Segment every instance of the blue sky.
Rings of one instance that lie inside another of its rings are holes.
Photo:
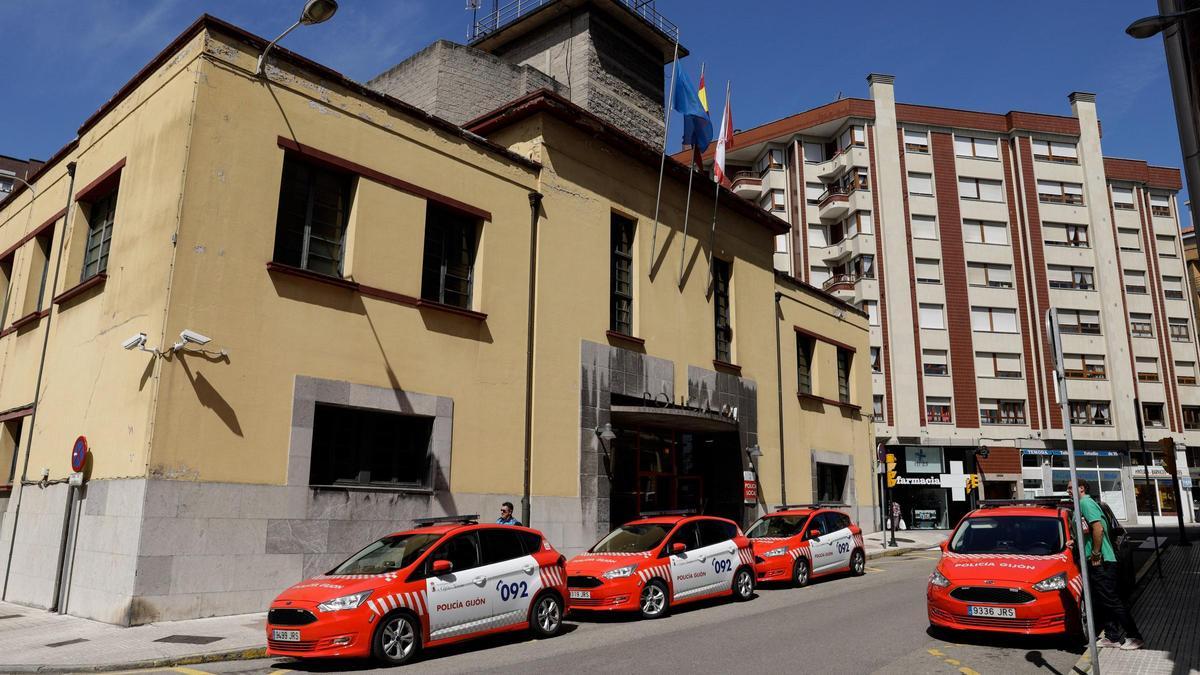
[[[1097,93],[1105,155],[1144,159],[1154,164],[1182,166],[1161,39],[1133,40],[1122,32],[1130,21],[1157,11],[1153,0],[930,0],[845,3],[786,0],[657,0],[658,10],[681,26],[681,40],[693,55],[680,63],[696,77],[702,60],[706,63],[714,117],[719,114],[722,83],[732,80],[735,127],[747,128],[846,96],[865,97],[868,72],[894,73],[899,101],[998,112],[1021,110],[1069,115],[1068,92],[1079,90]],[[0,51],[5,61],[5,104],[0,115],[0,154],[45,159],[72,137],[77,126],[198,15],[206,11],[270,39],[294,20],[303,0],[1,0],[0,7]],[[470,20],[463,0],[341,0],[340,12],[327,24],[299,29],[285,40],[286,46],[359,80],[366,80],[437,38],[464,41]]]

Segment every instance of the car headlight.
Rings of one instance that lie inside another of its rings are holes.
[[[775,557],[785,555],[787,551],[787,546],[772,549],[764,553],[762,557]]]
[[[607,579],[612,579],[628,577],[636,570],[637,566],[638,565],[634,564],[610,570],[603,573],[602,576]]]
[[[330,612],[358,608],[373,592],[369,590],[336,598],[325,602],[318,605],[318,610],[322,612]]]
[[[1065,572],[1063,572],[1032,585],[1033,589],[1042,592],[1050,592],[1065,589],[1067,585],[1067,577]]]
[[[930,576],[929,580],[929,584],[943,588],[950,586],[950,581],[945,576],[941,574],[939,570],[935,569]]]

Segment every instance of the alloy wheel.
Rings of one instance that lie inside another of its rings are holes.
[[[539,602],[535,614],[535,619],[539,627],[544,634],[551,635],[557,632],[561,619],[561,612],[557,601],[553,597],[545,596]]]
[[[643,613],[649,616],[654,616],[659,614],[664,610],[666,600],[664,592],[660,586],[656,584],[649,584],[642,590],[641,601],[641,605]]]
[[[399,661],[407,658],[412,652],[416,642],[414,629],[410,620],[402,616],[397,616],[388,621],[383,630],[382,649],[389,658]]]

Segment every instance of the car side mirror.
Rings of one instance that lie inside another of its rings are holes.
[[[435,560],[432,565],[432,573],[439,576],[449,574],[453,568],[453,564],[448,560]]]
[[[821,537],[821,531],[818,529],[811,529],[809,532],[809,538],[813,539]]]
[[[944,540],[939,543],[939,547],[940,549],[943,553],[947,551],[948,549],[948,540]]]
[[[672,543],[670,549],[672,554],[678,555],[683,553],[686,551],[686,547],[684,543],[680,542]]]

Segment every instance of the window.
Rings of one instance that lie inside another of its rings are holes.
[[[0,294],[2,294],[2,298],[0,298],[0,330],[5,327],[8,314],[9,303],[12,287],[13,274],[14,254],[11,254],[0,261]]]
[[[919,303],[919,327],[923,329],[928,329],[945,330],[943,305],[935,304]]]
[[[1038,196],[1041,202],[1077,205],[1083,205],[1083,191],[1082,184],[1053,181],[1037,180],[1037,187]]]
[[[1065,309],[1058,309],[1057,314],[1061,334],[1078,334],[1101,335],[1101,330],[1099,320],[1099,315],[1098,311]]]
[[[610,297],[610,330],[625,335],[633,335],[632,317],[633,287],[633,261],[634,221],[614,213],[611,217]]]
[[[1016,316],[1015,309],[983,307],[971,307],[972,329],[980,332],[1017,333]]]
[[[1012,353],[977,352],[975,356],[976,377],[1008,378],[1021,378],[1021,372],[1020,354]]]
[[[970,262],[967,266],[967,272],[968,284],[972,286],[983,286],[997,288],[1013,288],[1011,266],[1006,264],[999,264]]]
[[[780,189],[769,189],[760,200],[759,204],[762,209],[767,211],[782,212],[786,210],[784,190]]]
[[[865,133],[864,128],[860,125],[851,125],[844,130],[839,136],[838,141],[838,147],[839,151],[843,151],[852,146],[865,146]]]
[[[0,194],[6,195],[12,191],[14,183],[13,178],[9,175],[0,174]]]
[[[934,240],[938,239],[936,219],[934,216],[916,215],[911,216],[912,234],[913,238]]]
[[[350,174],[321,167],[287,156],[284,161],[280,191],[273,261],[328,276],[338,277],[342,275],[344,246],[354,180]],[[89,275],[85,264],[85,278]],[[429,217],[427,212],[427,239]]]
[[[1044,243],[1051,246],[1080,247],[1089,247],[1088,232],[1087,224],[1048,223],[1043,223]]]
[[[875,279],[874,260],[874,255],[861,255],[854,258],[850,264],[851,273],[855,278],[871,279]]]
[[[1164,404],[1160,403],[1142,403],[1142,415],[1145,426],[1150,427],[1165,427]]]
[[[1127,228],[1118,228],[1118,244],[1121,250],[1134,251],[1141,251],[1139,232],[1137,229]]]
[[[873,396],[872,422],[879,423],[884,423],[885,419],[884,408],[884,396],[877,394]]]
[[[869,211],[856,211],[843,221],[843,225],[846,239],[857,234],[873,234],[873,226],[872,213]]]
[[[1071,423],[1076,425],[1105,426],[1110,425],[1110,406],[1108,401],[1069,401]]]
[[[827,187],[823,183],[817,182],[808,182],[805,187],[806,199],[807,203],[811,205],[818,205]]]
[[[531,553],[525,543],[519,535],[526,534],[515,529],[494,527],[477,530],[482,554],[482,564],[486,565],[503,562],[520,558]]]
[[[21,442],[22,427],[24,418],[16,418],[5,422],[0,422],[0,485],[11,486],[17,476],[17,457]]]
[[[1152,319],[1150,314],[1146,313],[1130,313],[1130,324],[1131,334],[1135,337],[1145,337],[1149,338],[1154,336]]]
[[[949,375],[947,350],[923,349],[922,354],[923,369],[924,375],[931,376],[945,376]]]
[[[472,217],[457,213],[431,203],[427,206],[421,299],[466,309],[471,308],[473,276],[479,226],[479,221]]]
[[[1181,385],[1197,385],[1195,362],[1185,361],[1175,361],[1175,367],[1177,383]]]
[[[1136,294],[1144,294],[1147,292],[1145,271],[1139,270],[1127,270],[1123,272],[1125,287],[1127,293]]]
[[[1062,265],[1048,265],[1048,283],[1051,288],[1079,290],[1094,290],[1093,268],[1089,267],[1066,266]]]
[[[1065,377],[1069,379],[1104,379],[1106,375],[1105,359],[1104,355],[1078,354],[1067,353],[1063,355]]]
[[[1114,208],[1120,210],[1135,210],[1135,202],[1132,188],[1112,186],[1112,199]]]
[[[1024,400],[1013,400],[979,399],[980,423],[985,424],[1008,425],[1026,425],[1025,406]]]
[[[929,140],[927,131],[916,131],[905,129],[904,136],[905,151],[915,153],[928,154],[929,150]]]
[[[806,163],[819,163],[826,160],[826,156],[824,147],[821,143],[803,142],[803,148],[804,158]]]
[[[314,485],[373,485],[391,487],[428,487],[430,480],[430,444],[434,418],[317,403],[314,415],[310,482]]]
[[[837,349],[837,367],[838,389],[839,401],[846,403],[850,403],[850,389],[851,367],[853,356],[853,351],[839,347]]]
[[[817,501],[828,503],[843,503],[848,471],[848,466],[844,465],[817,462]],[[826,518],[835,514],[821,514]],[[833,528],[829,531],[833,531],[839,528]]]
[[[1176,341],[1186,342],[1190,341],[1190,333],[1187,319],[1181,318],[1169,318],[1168,323],[1170,339]]]
[[[698,525],[701,547],[714,546],[722,543],[727,542],[736,537],[739,533],[736,525],[722,521],[716,520],[707,519],[698,521]]]
[[[480,566],[480,555],[478,537],[477,532],[466,532],[454,536],[443,543],[428,556],[424,564],[426,568],[426,576],[432,575],[432,565],[434,561],[445,560],[451,562],[453,573],[461,573]]]
[[[858,168],[856,171],[845,174],[839,184],[844,190],[847,193],[857,190],[869,190],[868,174],[868,170],[864,168]]]
[[[868,314],[869,325],[874,326],[879,326],[878,302],[871,300],[862,301],[861,309]]]
[[[998,159],[998,148],[996,139],[988,139],[959,136],[955,136],[954,143],[956,156],[990,159]]]
[[[27,295],[27,312],[40,312],[44,307],[48,298],[46,296],[47,286],[50,282],[49,278],[53,229],[49,229],[36,237],[32,250],[31,273],[35,275],[37,280],[36,285],[36,296]],[[31,285],[27,290],[27,294],[32,292],[35,286]]]
[[[827,240],[826,229],[824,225],[808,224],[808,243],[810,247],[823,247],[828,245]]]
[[[1176,246],[1176,237],[1169,235],[1156,235],[1157,252],[1160,257],[1178,257]]]
[[[940,263],[939,259],[917,258],[915,264],[916,281],[919,283],[938,284],[942,282],[941,276]]]
[[[775,253],[786,253],[788,249],[788,244],[789,234],[781,234],[775,236]]]
[[[933,196],[933,190],[932,175],[927,173],[918,173],[908,172],[908,183],[909,193],[913,195],[928,196]]]
[[[1032,144],[1034,158],[1038,160],[1061,163],[1078,164],[1077,148],[1074,143],[1033,139]]]
[[[1154,216],[1170,217],[1171,213],[1170,205],[1171,201],[1170,195],[1155,193],[1150,193],[1151,214]]]
[[[797,359],[798,391],[802,394],[813,394],[812,370],[815,340],[811,337],[797,333]]]
[[[1151,357],[1136,357],[1135,361],[1137,376],[1137,380],[1145,382],[1159,382],[1159,378],[1158,359]]]
[[[1182,406],[1183,427],[1187,430],[1191,430],[1200,429],[1200,407],[1194,406]]]
[[[948,397],[926,397],[926,418],[928,423],[933,423],[948,424],[952,423],[951,404],[951,399]]]
[[[1164,296],[1169,299],[1184,299],[1183,281],[1181,277],[1173,276],[1162,276]]]
[[[1000,222],[965,219],[963,225],[964,241],[971,243],[1000,244],[1008,244],[1007,223]]]
[[[812,266],[810,269],[810,279],[812,284],[819,287],[831,278],[831,273],[828,267],[820,266]]]
[[[1003,202],[1002,185],[1000,181],[969,177],[959,177],[958,181],[960,198],[965,199],[994,202]]]
[[[110,246],[114,225],[118,190],[114,190],[107,195],[89,204],[86,209],[87,231],[84,253],[81,281],[89,279],[99,274],[106,273]]]
[[[756,168],[759,172],[760,176],[771,170],[782,169],[784,166],[784,158],[782,149],[770,149],[756,162]]]
[[[728,261],[713,257],[714,290],[713,294],[716,347],[716,359],[728,363],[732,363],[732,347],[733,332],[731,320],[731,297],[730,293],[731,265]]]
[[[871,346],[870,351],[871,367],[873,373],[882,373],[881,354],[881,347],[875,346]]]

